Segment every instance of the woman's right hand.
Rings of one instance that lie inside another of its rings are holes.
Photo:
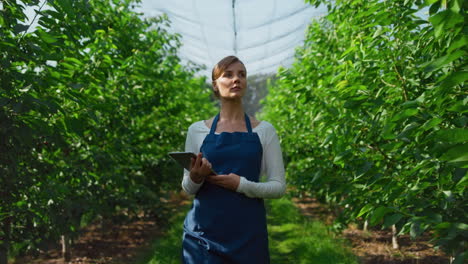
[[[190,176],[191,180],[198,184],[199,184],[204,180],[206,176],[212,174],[211,168],[211,164],[206,158],[202,158],[202,153],[199,153],[196,158],[192,158],[191,161],[191,165]]]

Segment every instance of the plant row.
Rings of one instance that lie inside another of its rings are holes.
[[[263,117],[275,124],[280,136],[286,162],[288,183],[294,185],[298,190],[311,192],[319,199],[342,209],[337,226],[353,222],[366,222],[386,228],[392,226],[401,234],[409,233],[413,238],[425,232],[430,234],[436,247],[442,248],[461,264],[467,248],[468,228],[467,218],[468,202],[466,193],[468,163],[467,94],[465,83],[468,76],[466,60],[468,44],[466,21],[466,2],[459,0],[434,0],[378,1],[374,0],[332,1],[310,0],[311,5],[328,5],[328,15],[309,24],[304,46],[297,49],[294,65],[289,69],[280,69],[277,82],[270,90],[264,102]]]
[[[8,0],[2,2],[0,10],[0,187],[0,263],[6,263],[8,253],[15,254],[24,250],[41,248],[48,240],[57,241],[61,235],[67,242],[76,235],[80,227],[99,217],[105,219],[120,211],[128,214],[142,210],[156,214],[161,210],[160,198],[166,189],[179,185],[181,172],[168,160],[167,152],[182,149],[187,127],[195,120],[213,112],[214,108],[209,102],[210,95],[203,78],[194,78],[198,66],[182,66],[176,52],[180,45],[180,36],[168,33],[169,22],[165,16],[144,19],[134,11],[134,1],[66,0],[45,1],[31,0],[20,1]],[[25,8],[34,9],[36,26],[25,16]]]

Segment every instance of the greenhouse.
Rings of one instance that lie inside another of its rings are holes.
[[[130,0],[7,0],[0,2],[0,264],[41,263],[146,263],[393,263],[465,263],[468,233],[466,187],[468,183],[467,54],[466,1],[457,0],[355,0],[351,1],[303,0],[280,1],[254,0],[144,1]]]

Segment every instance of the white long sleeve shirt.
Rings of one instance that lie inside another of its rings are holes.
[[[250,181],[241,175],[239,185],[236,191],[242,193],[251,198],[278,198],[285,194],[286,188],[284,164],[279,140],[275,129],[272,124],[266,121],[261,121],[252,131],[258,134],[263,150],[261,169],[261,177],[267,176],[265,180],[260,182],[256,182]],[[204,121],[199,121],[194,123],[189,127],[185,145],[185,151],[198,154],[205,137],[209,134],[210,130],[206,125]],[[197,184],[191,180],[189,171],[185,169],[182,182],[182,188],[189,194],[196,194],[204,182]]]

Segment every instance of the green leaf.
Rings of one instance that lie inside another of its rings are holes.
[[[72,1],[70,0],[56,0],[55,2],[64,10],[67,15],[71,16],[74,12],[73,13]]]
[[[385,216],[384,220],[384,224],[383,226],[387,228],[397,223],[402,219],[403,215],[398,213],[394,214]]]
[[[461,7],[463,4],[458,2],[458,0],[454,0],[450,1],[450,10],[455,13],[459,13],[461,8]]]
[[[466,35],[462,35],[456,40],[451,43],[447,51],[449,54],[453,52],[454,50],[459,48],[468,46],[468,36]]]
[[[14,44],[16,43],[4,42],[6,41],[0,41],[0,46],[1,44],[0,48],[2,46],[6,46],[14,48],[18,47]]]
[[[341,58],[343,58],[348,54],[356,50],[357,50],[356,46],[353,45],[350,47],[344,52],[343,53],[341,56]]]
[[[348,80],[343,80],[339,82],[335,87],[335,88],[340,90],[347,86],[349,84]]]
[[[371,204],[367,204],[363,207],[362,207],[357,216],[357,217],[361,217],[363,215],[367,213],[373,209],[373,205]]]
[[[455,223],[454,225],[456,229],[458,229],[464,231],[468,231],[468,224],[462,223]]]
[[[440,6],[440,1],[438,0],[435,1],[437,2],[433,2],[435,3],[431,5],[429,9],[429,14],[432,15],[434,14],[439,10]]]
[[[371,162],[366,161],[363,165],[358,168],[356,172],[356,176],[358,177],[363,175],[372,168],[373,163]]]
[[[367,100],[369,98],[365,95],[363,95],[359,96],[353,97],[345,102],[344,107],[344,108],[351,109],[357,108],[359,106]]]
[[[437,229],[435,230],[446,229],[450,228],[451,224],[452,223],[447,222],[443,222],[439,224],[438,224],[433,228]]]
[[[69,57],[68,57],[64,59],[65,62],[69,62],[78,66],[82,66],[83,64],[82,62],[75,58]]]
[[[463,23],[464,19],[464,18],[461,14],[454,12],[449,9],[447,9],[441,12],[440,12],[429,18],[429,20],[434,27],[435,29],[435,35],[436,37],[440,37],[444,31],[445,30],[450,30],[456,25],[460,23]]]
[[[468,185],[468,174],[464,176],[463,177],[456,185],[457,187],[464,188]]]
[[[383,31],[384,33],[383,27],[379,27],[374,33],[372,36],[373,39],[377,38],[378,36],[382,35]]]
[[[425,122],[420,128],[423,132],[424,131],[428,130],[440,124],[443,120],[440,118],[437,117],[430,119]]]
[[[404,108],[414,108],[418,106],[421,102],[417,100],[410,100],[412,101],[407,101],[400,105]]]
[[[453,194],[451,191],[442,191],[442,193],[446,196],[446,200],[449,202],[453,202],[454,201]]]
[[[421,65],[424,69],[425,72],[431,72],[437,70],[446,65],[464,56],[465,52],[462,50],[458,50],[453,53],[444,56],[434,60],[428,63]]]
[[[404,127],[402,131],[396,136],[396,138],[401,139],[411,137],[412,133],[413,132],[418,128],[421,126],[417,123],[412,122]]]
[[[374,211],[373,212],[373,213],[370,220],[370,225],[375,225],[380,221],[381,221],[384,216],[388,213],[393,211],[394,210],[387,207],[381,206]]]
[[[359,189],[363,190],[367,188],[367,186],[363,184],[353,184],[352,186],[357,189]]]
[[[462,72],[454,72],[449,75],[441,82],[440,86],[443,88],[450,88],[456,85],[461,84],[462,84],[468,80],[468,72],[464,71],[460,71]]]
[[[47,9],[49,10],[44,10],[40,11],[40,13],[41,15],[46,17],[50,16],[60,21],[61,20],[63,20],[63,15],[62,15],[58,12],[51,9]]]
[[[430,212],[427,216],[427,222],[435,224],[437,224],[441,223],[443,218],[441,214]]]
[[[57,42],[57,38],[54,36],[42,30],[36,30],[36,32],[35,32],[38,36],[40,38],[45,42],[48,44],[51,44]]]
[[[17,34],[22,33],[20,32],[26,31],[29,27],[29,25],[20,24],[16,24],[14,27],[14,33]]]
[[[439,140],[447,142],[458,143],[467,142],[468,140],[468,129],[464,128],[454,128],[452,129],[442,129],[438,131],[437,131],[435,135],[437,140]]]
[[[383,129],[382,132],[382,138],[388,140],[393,139],[397,136],[393,133],[393,130],[396,126],[397,124],[393,122],[389,122],[391,123],[386,124]]]
[[[462,101],[461,100],[457,102],[457,101],[451,103],[453,104],[446,109],[449,111],[456,112],[460,114],[464,114],[464,113],[468,112],[468,109],[466,101],[465,101],[466,99]]]
[[[393,122],[397,122],[412,116],[416,115],[418,113],[418,109],[414,108],[409,108],[411,109],[406,109],[401,112],[400,112],[392,117],[391,121]]]
[[[450,162],[448,163],[461,162],[467,162],[468,160],[468,144],[464,143],[466,144],[463,144],[457,145],[451,148],[440,157],[440,160]]]
[[[322,172],[323,171],[319,170],[318,171],[314,173],[314,177],[312,178],[311,183],[313,183],[317,180],[322,176]]]

